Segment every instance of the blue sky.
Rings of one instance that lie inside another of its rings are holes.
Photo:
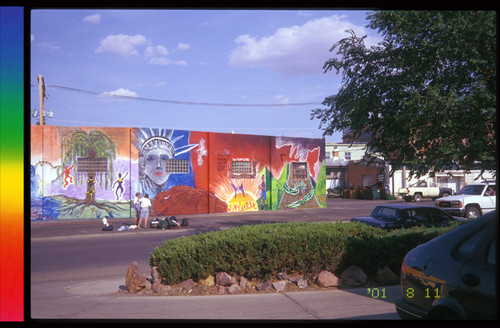
[[[375,31],[367,28],[367,10],[127,10],[105,10],[101,9],[69,10],[31,10],[31,110],[40,109],[37,75],[43,75],[46,86],[45,110],[54,112],[54,118],[46,118],[46,124],[72,126],[155,127],[187,130],[314,138],[322,138],[318,120],[310,120],[310,110],[319,107],[325,97],[335,94],[340,86],[341,76],[332,71],[324,73],[322,67],[325,61],[334,55],[329,50],[334,43],[347,36],[346,29],[352,29],[359,35],[367,35],[366,44],[373,45],[381,40]],[[325,138],[327,142],[341,142],[341,132]],[[38,122],[40,117],[31,117],[31,124]],[[270,104],[287,106],[261,106]]]

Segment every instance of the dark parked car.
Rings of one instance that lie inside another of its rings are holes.
[[[496,252],[498,217],[494,211],[460,226],[423,244],[408,252],[403,261],[401,268],[401,276],[402,298],[395,302],[397,312],[402,319],[415,319],[419,318],[428,319],[498,319],[498,313],[496,289]]]
[[[370,216],[364,217],[357,217],[351,218],[350,222],[361,222],[365,224],[389,230],[403,228],[407,228],[415,226],[446,226],[451,221],[461,219],[453,217],[444,211],[432,206],[426,206],[406,204],[387,204],[377,206],[373,211]]]

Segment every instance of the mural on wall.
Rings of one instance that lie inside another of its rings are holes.
[[[37,127],[41,132],[40,138],[32,138],[32,148],[49,149],[39,155],[32,149],[32,159],[36,160],[32,167],[32,179],[31,183],[32,203],[32,219],[99,218],[106,216],[113,217],[130,217],[130,191],[126,182],[129,178],[130,164],[130,155],[127,151],[122,156],[118,156],[118,148],[127,149],[129,145],[129,133],[127,129],[64,127]],[[118,145],[114,140],[122,140],[122,144]],[[114,171],[118,165],[119,173]],[[35,136],[40,134],[35,132]]]
[[[152,203],[154,213],[159,216],[206,213],[210,212],[225,212],[227,207],[212,194],[205,190],[196,186],[193,166],[203,166],[207,151],[204,138],[199,138],[193,144],[190,140],[192,132],[179,130],[142,128],[134,130],[137,136],[136,145],[139,151],[138,164],[139,170],[137,190],[143,193],[148,193]]]
[[[149,194],[153,209],[150,213],[154,216],[162,216],[230,212],[326,207],[326,177],[324,157],[324,139],[293,138],[219,133],[152,128],[108,128],[32,126],[31,155],[31,220],[82,218],[130,218],[135,216],[131,200],[137,191]]]
[[[326,167],[320,150],[324,148],[324,140],[318,139],[286,138],[245,135],[216,134],[210,148],[216,155],[217,178],[212,182],[212,188],[217,197],[228,204],[228,211],[232,212],[270,210],[303,207],[313,208],[318,207],[326,207]]]
[[[291,138],[285,137],[276,137],[275,145],[276,147],[274,163],[286,163],[282,169],[280,176],[276,183],[277,196],[279,204],[276,205],[278,209],[295,208],[299,207],[310,208],[326,207],[326,166],[324,160],[324,142],[322,139]]]

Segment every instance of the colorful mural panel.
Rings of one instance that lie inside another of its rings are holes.
[[[157,216],[249,211],[287,209],[301,207],[326,207],[326,182],[324,158],[324,139],[291,138],[188,131],[157,128],[107,128],[32,126],[31,169],[31,220],[116,217],[130,218],[135,216],[131,200],[135,192],[148,193],[153,207],[152,215]]]
[[[31,219],[42,220],[74,218],[130,217],[130,185],[129,181],[132,177],[130,155],[130,133],[128,128],[100,128],[74,127],[32,126],[31,185]]]

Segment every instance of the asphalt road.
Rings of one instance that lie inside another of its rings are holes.
[[[125,223],[130,223],[134,220],[112,219],[115,230],[111,232],[102,232],[100,220],[87,220],[40,222],[32,222],[30,231],[31,243],[29,258],[31,277],[30,292],[31,296],[30,309],[32,318],[87,318],[86,314],[93,318],[106,318],[106,313],[96,314],[89,310],[85,302],[105,302],[112,308],[111,294],[116,293],[124,282],[127,269],[132,261],[137,261],[142,271],[149,276],[150,270],[148,261],[154,247],[161,245],[164,240],[191,234],[196,234],[219,229],[225,229],[246,224],[257,224],[269,222],[298,221],[302,222],[347,221],[353,216],[368,215],[377,204],[402,201],[332,199],[328,199],[327,209],[300,209],[288,211],[280,211],[211,215],[182,216],[190,219],[189,228],[174,230],[159,230],[155,229],[133,230],[118,232],[116,228]],[[349,318],[359,317],[367,319],[378,318],[377,309],[383,304],[381,318],[397,319],[394,307],[390,300],[399,295],[398,286],[392,286],[390,299],[381,301],[367,297],[365,288],[350,294],[360,297],[346,297],[345,293],[324,292],[321,297],[333,297],[332,302],[344,306],[349,298],[353,302]],[[238,302],[246,300],[250,302],[246,308],[250,315],[239,318],[233,314],[227,319],[245,319],[257,317],[259,312],[249,311],[248,306],[259,306],[255,296],[238,295]],[[141,297],[120,295],[118,299],[127,302],[147,303],[146,299],[152,298],[152,301],[172,302],[173,297]],[[335,319],[335,315],[320,312],[316,316],[309,313],[305,317],[318,319],[325,318]],[[294,302],[294,298],[305,299],[306,295],[294,296],[289,295],[274,302]],[[285,311],[282,315],[278,315],[279,319],[301,319],[302,313],[297,317]],[[133,314],[132,318],[151,318],[145,311]],[[207,312],[206,317],[196,317],[203,313],[198,311],[196,315],[190,310],[195,319],[213,319]],[[210,296],[197,296],[199,304],[207,302]],[[131,312],[122,311],[119,318],[129,317]],[[87,311],[76,310],[80,301]],[[306,302],[313,302],[316,308],[321,302],[310,299]],[[368,304],[360,307],[360,298]],[[374,310],[370,310],[370,303],[374,304]],[[346,309],[340,317],[345,319]],[[109,313],[108,318],[118,315]],[[193,301],[193,297],[183,297]],[[218,296],[231,298],[236,296]]]

